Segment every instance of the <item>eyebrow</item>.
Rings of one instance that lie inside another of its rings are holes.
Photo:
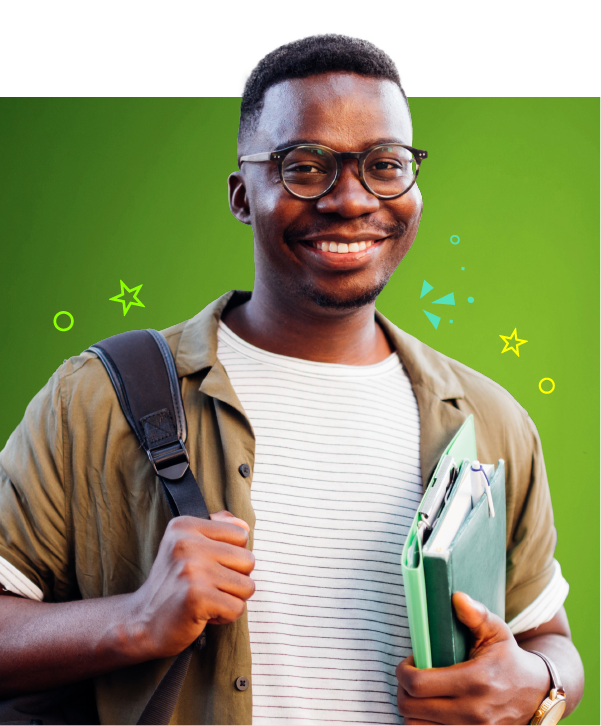
[[[328,146],[321,141],[322,140],[303,138],[299,138],[295,139],[292,139],[280,144],[275,147],[274,151],[279,151],[288,147],[302,144]],[[403,141],[392,137],[384,137],[374,140],[365,148],[369,148],[372,146],[389,143],[396,143],[410,145]]]

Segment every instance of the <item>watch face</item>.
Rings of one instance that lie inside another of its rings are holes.
[[[540,721],[537,723],[547,725],[554,725],[558,723],[562,717],[566,707],[566,701],[562,699],[553,702],[549,709],[544,714]]]

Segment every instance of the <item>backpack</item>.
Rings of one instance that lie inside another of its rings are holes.
[[[154,329],[126,332],[103,340],[88,349],[97,355],[107,371],[124,414],[158,476],[173,516],[187,515],[209,520],[209,514],[199,487],[189,465],[189,458],[185,445],[187,430],[185,416],[174,359],[165,338]],[[98,723],[92,680],[36,693],[27,694],[0,702],[0,724],[33,724]],[[204,633],[177,656],[155,690],[138,720],[138,724],[168,724],[180,694],[194,648],[203,649],[207,641]]]

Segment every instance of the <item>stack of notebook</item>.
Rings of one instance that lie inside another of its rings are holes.
[[[504,462],[500,459],[495,470],[493,465],[482,465],[478,462],[473,417],[470,415],[444,452],[427,487],[408,535],[402,554],[402,569],[414,659],[417,668],[443,667],[467,660],[471,645],[470,632],[456,617],[451,599],[453,593],[460,591],[483,603],[494,613],[504,618],[505,590],[505,545],[506,531]]]

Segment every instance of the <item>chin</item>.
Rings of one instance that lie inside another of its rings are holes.
[[[302,285],[300,292],[315,304],[322,308],[334,310],[350,310],[360,308],[374,303],[385,286],[387,281],[385,281],[378,285],[364,290],[344,291],[336,291],[320,289],[311,284]]]

